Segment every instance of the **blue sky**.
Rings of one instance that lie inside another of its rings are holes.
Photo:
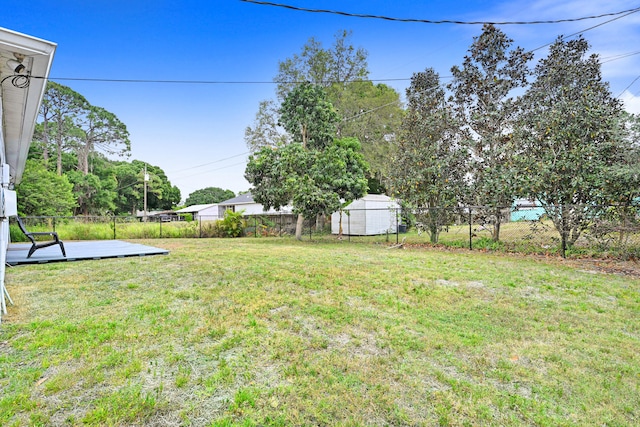
[[[385,82],[403,94],[411,74],[432,67],[444,77],[449,76],[451,66],[461,64],[472,39],[481,32],[481,25],[466,25],[406,23],[302,12],[229,0],[198,1],[138,0],[46,1],[33,0],[4,7],[0,17],[0,26],[58,43],[50,77],[82,94],[94,105],[103,107],[117,115],[128,127],[132,144],[132,158],[162,167],[172,183],[181,189],[183,199],[196,189],[212,186],[238,191],[250,189],[243,177],[247,151],[243,129],[252,124],[260,101],[275,97],[275,86],[270,83],[185,84],[101,82],[65,79],[119,79],[239,82],[271,82],[278,69],[278,62],[298,53],[311,36],[329,48],[338,30],[353,30],[352,43],[367,50],[370,79],[404,79]],[[619,11],[640,7],[640,1],[541,0],[521,1],[466,1],[366,0],[337,1],[284,0],[280,2],[306,8],[327,9],[404,18],[497,21],[566,19]],[[613,95],[622,97],[628,110],[640,114],[640,78],[640,55],[640,24],[639,12],[584,32],[594,51],[602,57],[604,79],[610,82]],[[533,25],[505,25],[500,28],[520,46],[531,49],[553,42],[558,35],[567,35],[607,21],[612,17],[570,23]],[[547,54],[545,48],[535,52],[535,60]]]

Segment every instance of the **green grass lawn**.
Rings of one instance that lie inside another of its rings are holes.
[[[591,271],[559,261],[471,252],[441,252],[426,249],[390,250],[384,245],[246,238],[242,239],[179,239],[140,241],[172,250],[169,256],[160,256],[22,266],[7,270],[7,286],[15,303],[0,326],[0,425],[174,425],[219,426],[298,425],[385,426],[389,425],[618,426],[640,425],[640,279]]]

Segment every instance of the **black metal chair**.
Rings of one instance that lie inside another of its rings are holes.
[[[56,232],[28,232],[20,217],[16,217],[17,222],[21,230],[30,241],[31,241],[32,245],[28,253],[27,258],[30,258],[34,252],[38,249],[47,247],[55,245],[59,245],[62,251],[62,255],[66,258],[66,254],[63,243],[59,238]],[[39,241],[35,238],[38,236],[49,236],[54,240],[46,241]]]

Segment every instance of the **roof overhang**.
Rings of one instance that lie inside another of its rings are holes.
[[[0,160],[10,166],[10,181],[15,184],[19,183],[22,177],[37,118],[57,44],[5,29],[0,27],[0,78],[2,82],[0,95],[1,105],[0,115],[2,119],[1,145]],[[30,77],[28,86],[23,88],[13,85],[11,76],[16,75],[9,67],[6,61],[17,58],[21,59]]]

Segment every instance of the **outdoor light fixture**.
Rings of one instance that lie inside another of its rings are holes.
[[[26,69],[26,67],[20,62],[16,60],[12,59],[11,59],[7,61],[7,66],[13,71],[18,74],[19,74],[23,73]]]

